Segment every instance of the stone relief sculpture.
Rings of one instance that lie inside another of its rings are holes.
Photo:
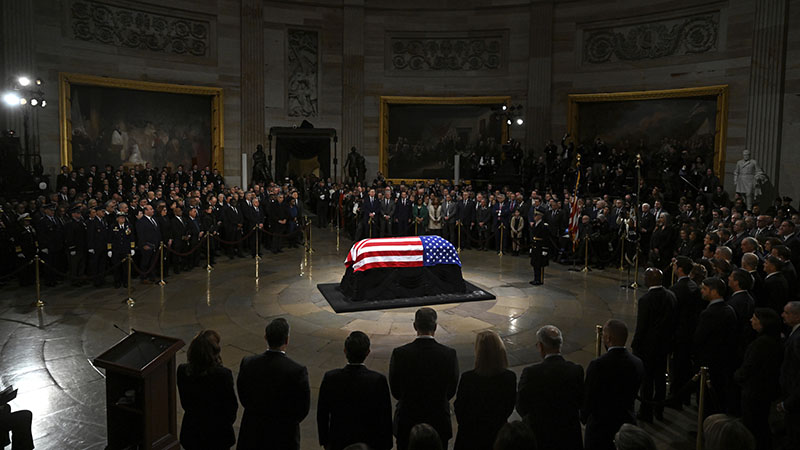
[[[70,20],[73,38],[78,40],[101,43],[118,47],[201,57],[209,56],[209,22],[154,13],[123,6],[110,5],[92,0],[74,0],[70,12]]]
[[[317,31],[308,30],[289,29],[287,38],[288,46],[287,56],[288,60],[288,116],[293,117],[314,117],[318,115],[318,70],[319,44]]]
[[[596,64],[617,61],[633,61],[666,57],[670,56],[703,53],[716,50],[719,30],[719,12],[634,25],[595,30],[587,30],[584,35],[583,50],[583,63]]]
[[[502,35],[493,37],[437,38],[391,38],[390,50],[391,54],[391,69],[397,71],[489,71],[498,69],[502,66],[504,44]]]

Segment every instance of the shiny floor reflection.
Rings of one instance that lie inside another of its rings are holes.
[[[344,271],[343,262],[350,245],[342,236],[338,252],[335,231],[314,229],[314,254],[305,254],[302,249],[288,249],[276,256],[266,252],[262,260],[219,258],[217,266],[210,272],[203,267],[167,279],[166,286],[134,284],[135,306],[126,306],[126,289],[85,289],[62,286],[41,292],[46,305],[42,310],[32,307],[33,289],[18,289],[13,282],[0,292],[0,376],[4,384],[13,383],[20,391],[11,407],[30,409],[34,415],[33,431],[38,449],[102,449],[105,445],[104,375],[90,361],[125,336],[121,330],[136,329],[182,338],[187,344],[200,329],[213,328],[222,334],[224,363],[236,373],[241,357],[265,350],[264,327],[273,317],[287,317],[292,327],[289,355],[308,367],[312,390],[312,411],[302,425],[302,449],[318,449],[315,419],[316,392],[325,371],[344,365],[342,345],[349,331],[360,330],[370,335],[373,349],[366,363],[372,368],[387,373],[391,349],[412,339],[414,308],[335,314],[317,290],[316,283],[338,282]],[[474,334],[485,329],[495,330],[503,337],[513,369],[519,373],[525,365],[538,361],[535,331],[548,322],[560,327],[565,334],[564,356],[586,366],[595,352],[595,325],[613,317],[634,325],[636,296],[645,292],[619,288],[627,274],[614,269],[586,273],[570,272],[558,265],[547,268],[545,286],[531,287],[532,271],[527,258],[468,250],[462,252],[464,278],[496,294],[497,300],[435,306],[439,314],[438,340],[457,349],[462,371],[472,367]],[[687,432],[695,427],[689,410],[683,413],[667,412],[668,422],[649,426],[663,449],[688,449],[694,446]],[[185,361],[185,347],[178,355],[179,363]]]

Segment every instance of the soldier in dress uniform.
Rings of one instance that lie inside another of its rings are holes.
[[[36,231],[31,225],[31,216],[27,213],[23,213],[18,218],[18,223],[16,235],[14,238],[15,250],[19,265],[27,265],[26,269],[22,270],[19,276],[20,287],[30,285],[34,282],[34,267],[30,263],[38,253],[38,243]]]
[[[530,231],[531,236],[530,261],[534,271],[534,280],[529,283],[535,286],[543,284],[544,274],[544,267],[548,266],[549,258],[549,248],[550,236],[548,228],[548,224],[543,221],[543,213],[539,210],[534,210],[534,223]]]
[[[89,275],[94,275],[94,283],[95,287],[99,287],[104,283],[107,254],[108,234],[108,229],[105,217],[106,209],[100,205],[95,208],[96,213],[95,217],[89,220],[87,228],[87,242],[89,257]]]
[[[200,219],[201,237],[203,243],[202,248],[203,254],[206,254],[208,260],[208,264],[215,265],[216,244],[217,240],[213,238],[218,234],[218,227],[215,212],[215,207],[208,203]],[[210,245],[210,250],[206,247]],[[207,234],[209,237],[205,238]]]
[[[119,211],[116,215],[116,225],[111,229],[107,243],[107,252],[111,260],[112,266],[120,264],[114,271],[114,285],[116,289],[122,286],[127,287],[128,279],[128,264],[124,261],[127,256],[135,254],[135,246],[133,230],[127,222],[127,214]]]
[[[67,249],[67,257],[69,268],[69,274],[72,279],[72,286],[79,286],[83,283],[79,278],[84,275],[86,265],[87,243],[87,226],[81,214],[81,204],[74,204],[70,210],[71,219],[64,225],[65,242]]]
[[[40,253],[44,263],[42,268],[44,279],[45,286],[55,286],[57,282],[56,272],[54,270],[63,253],[64,247],[64,239],[62,225],[55,216],[56,205],[52,203],[42,206],[43,213],[39,219],[35,224],[36,231],[41,245]]]

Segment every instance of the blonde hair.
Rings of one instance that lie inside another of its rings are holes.
[[[486,330],[477,334],[475,344],[475,362],[474,369],[477,374],[483,376],[491,376],[500,373],[508,367],[508,361],[505,347],[497,332]]]

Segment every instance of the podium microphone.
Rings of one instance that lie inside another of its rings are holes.
[[[119,330],[126,335],[130,336],[129,335],[132,333],[126,331],[120,327],[116,324],[113,324],[113,327]]]

